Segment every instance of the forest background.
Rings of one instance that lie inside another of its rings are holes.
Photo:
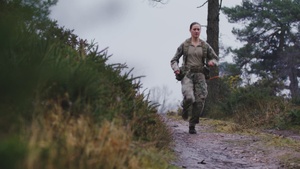
[[[162,103],[149,99],[149,94],[141,89],[141,77],[132,75],[132,69],[123,63],[108,63],[110,56],[107,48],[101,48],[95,43],[91,43],[79,37],[71,30],[59,25],[49,17],[51,6],[55,5],[57,1],[41,1],[35,0],[23,1],[17,0],[13,1],[5,0],[0,2],[0,51],[1,55],[0,68],[1,92],[0,111],[1,115],[0,126],[0,150],[1,168],[60,168],[147,168],[147,166],[165,168],[171,168],[169,162],[173,157],[169,149],[171,138],[165,124],[161,121],[157,112]],[[233,121],[247,128],[269,128],[299,130],[300,115],[299,102],[299,13],[300,9],[299,1],[275,1],[244,1],[241,5],[231,8],[223,7],[221,11],[226,14],[230,22],[241,22],[244,26],[240,29],[234,29],[234,33],[244,45],[237,49],[228,48],[226,51],[234,54],[234,63],[223,63],[220,67],[220,73],[227,75],[220,79],[222,91],[214,106],[208,109],[204,117]],[[258,79],[255,83],[249,83],[247,77],[254,76]],[[288,90],[290,95],[281,94],[283,90]],[[178,114],[182,110],[178,107]]]

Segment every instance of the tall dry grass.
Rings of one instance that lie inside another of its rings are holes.
[[[82,115],[78,117],[71,117],[68,113],[63,111],[59,106],[57,106],[42,116],[35,117],[30,127],[25,128],[22,136],[23,140],[27,140],[27,148],[28,152],[24,161],[21,165],[25,168],[30,169],[36,168],[43,169],[56,169],[61,168],[84,169],[90,168],[111,169],[123,169],[158,168],[170,168],[168,161],[173,157],[164,150],[159,150],[154,144],[136,141],[133,138],[133,133],[130,126],[122,124],[122,120],[104,121],[99,126],[91,117]]]

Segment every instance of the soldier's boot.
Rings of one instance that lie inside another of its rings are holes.
[[[195,126],[189,126],[189,133],[192,134],[196,134],[197,133],[195,129]]]

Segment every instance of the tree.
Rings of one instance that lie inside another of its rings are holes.
[[[232,32],[237,36],[237,39],[245,44],[243,47],[232,51],[235,56],[234,60],[244,71],[248,75],[254,74],[259,78],[277,83],[276,91],[277,90],[281,89],[279,83],[283,81],[289,84],[285,87],[290,90],[291,96],[294,99],[298,100],[300,97],[299,80],[300,74],[299,45],[300,37],[299,33],[300,27],[300,0],[244,0],[241,5],[238,5],[232,8],[224,7],[223,11],[230,23],[240,23],[245,26],[241,28],[234,28]]]
[[[222,0],[219,3],[219,0],[209,0],[199,7],[203,7],[207,2],[208,6],[207,25],[207,41],[212,47],[218,56],[219,54],[219,19],[220,9],[222,2]],[[214,78],[214,79],[207,81],[209,94],[206,100],[207,104],[206,102],[205,112],[209,112],[211,107],[214,107],[215,104],[217,104],[221,97],[220,94],[220,81],[218,78]],[[219,71],[218,67],[215,67],[211,68],[210,74],[212,77],[216,77],[219,75]]]
[[[219,0],[209,0],[208,2],[208,6],[207,25],[207,41],[212,47],[218,56],[219,52],[219,19],[220,5]],[[215,71],[211,72],[214,73],[218,73]]]
[[[207,26],[207,41],[212,47],[218,56],[219,54],[219,19],[220,5],[219,0],[208,0],[208,5]],[[214,79],[207,81],[209,94],[208,94],[206,107],[207,111],[210,111],[210,108],[214,107],[215,104],[219,104],[217,102],[220,98],[220,81],[218,78],[214,78]],[[219,75],[219,71],[218,67],[212,67],[211,70],[210,74],[213,78],[214,77]]]

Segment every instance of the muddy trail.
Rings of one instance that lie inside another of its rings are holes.
[[[244,168],[251,169],[281,169],[300,168],[300,143],[300,139],[299,135],[288,135],[291,137],[282,138],[286,136],[265,133],[263,134],[242,134],[226,132],[221,132],[216,129],[218,125],[222,125],[226,127],[225,123],[216,125],[211,123],[209,119],[201,119],[200,124],[196,126],[197,134],[188,134],[188,122],[182,120],[177,117],[162,115],[163,120],[171,131],[174,141],[172,148],[179,157],[171,163],[179,168],[196,169],[240,169]],[[284,146],[272,145],[272,143],[280,140],[284,140],[293,146]],[[271,133],[275,131],[267,131]]]

